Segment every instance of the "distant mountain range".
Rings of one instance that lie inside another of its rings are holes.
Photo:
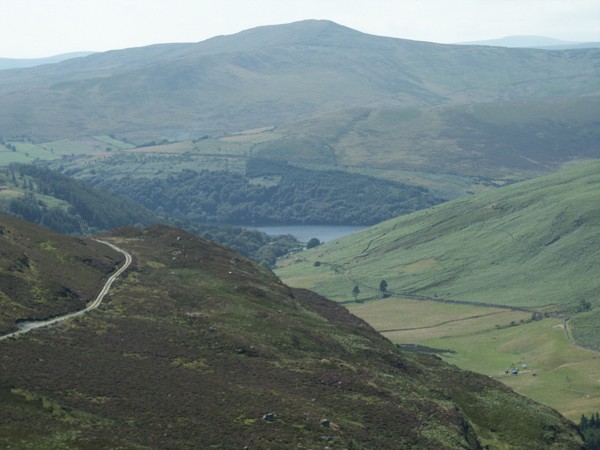
[[[567,52],[555,55],[538,50],[442,45],[367,35],[328,21],[305,21],[292,24],[262,27],[193,44],[167,44],[101,53],[34,68],[0,72],[0,99],[5,113],[0,118],[0,135],[6,138],[26,135],[37,141],[93,134],[116,134],[134,139],[146,139],[150,136],[176,139],[283,124],[358,107],[398,108],[500,101],[517,101],[596,94],[600,86],[600,76],[595,68],[597,50],[589,50],[575,57]]]
[[[27,68],[47,64],[52,64],[64,61],[70,59],[88,56],[95,52],[74,52],[70,53],[62,54],[49,57],[24,59],[6,58],[0,58],[0,70],[20,68]]]
[[[497,39],[478,41],[461,42],[460,45],[472,45],[493,46],[513,48],[526,48],[549,49],[553,49],[557,50],[564,49],[600,48],[600,42],[579,42],[567,41],[541,36],[533,36],[526,35],[522,36],[509,36]]]

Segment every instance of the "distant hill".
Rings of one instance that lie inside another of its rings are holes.
[[[527,48],[550,49],[565,49],[588,48],[600,48],[600,43],[596,42],[577,42],[567,41],[540,36],[529,36],[508,36],[504,38],[480,41],[461,42],[460,45],[472,45],[493,46],[515,48]]]
[[[309,21],[263,27],[192,44],[166,44],[100,53],[55,64],[0,72],[0,100],[6,113],[0,116],[0,140],[16,150],[0,145],[0,162],[51,160],[54,168],[91,180],[119,181],[144,175],[153,179],[180,178],[182,169],[235,172],[239,176],[257,160],[286,161],[303,169],[348,172],[425,188],[440,198],[452,198],[556,170],[562,163],[583,158],[600,158],[598,115],[600,76],[597,69],[598,49],[580,49],[555,52],[533,49],[435,44],[368,35],[328,21]],[[273,220],[264,215],[256,220]]]
[[[174,228],[155,226],[144,230],[124,229],[106,237],[133,254],[134,264],[118,279],[99,309],[80,318],[0,342],[2,349],[0,393],[0,439],[4,447],[57,448],[184,448],[219,446],[225,448],[324,448],[466,448],[579,449],[584,447],[575,426],[550,409],[530,401],[488,377],[458,370],[433,356],[402,353],[366,324],[338,305],[312,292],[285,287],[271,272],[228,250]],[[3,246],[4,274],[28,273],[27,264],[44,280],[54,269],[55,260],[67,262],[66,273],[80,274],[75,264],[80,259],[91,267],[115,253],[105,245],[87,240],[61,237],[0,217]],[[0,277],[0,309],[29,302],[28,293],[7,290],[15,285]],[[37,289],[37,296],[48,305],[57,302],[53,293]],[[74,278],[63,277],[66,291],[77,292]]]
[[[595,94],[600,90],[600,77],[595,67],[598,49],[550,54],[541,50],[444,45],[367,35],[327,21],[304,21],[285,25],[262,27],[193,44],[169,44],[100,53],[51,65],[0,73],[0,100],[6,113],[0,119],[0,135],[9,140],[26,135],[36,142],[84,135],[113,134],[139,141],[155,137],[176,139],[276,125],[355,107],[374,106],[401,107],[565,97]]]
[[[337,296],[342,289],[349,293],[354,285],[359,284],[362,290],[376,293],[379,280],[386,279],[389,292],[407,297],[514,307],[538,311],[562,312],[575,317],[574,336],[583,344],[600,349],[600,338],[589,328],[598,315],[600,280],[593,274],[600,254],[600,210],[596,200],[600,194],[600,162],[589,162],[547,176],[501,188],[491,192],[457,200],[406,216],[391,220],[291,258],[278,272],[283,279],[315,289],[324,295]],[[582,300],[590,303],[591,313],[580,316]],[[578,320],[582,327],[577,329]]]
[[[68,53],[42,58],[19,59],[11,58],[0,58],[0,70],[35,67],[40,65],[57,63],[63,61],[70,59],[84,57],[92,54],[95,52],[75,52],[73,53]]]

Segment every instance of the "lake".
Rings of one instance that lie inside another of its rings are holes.
[[[249,227],[245,228],[256,229],[272,236],[289,234],[293,236],[301,242],[307,242],[312,238],[316,238],[323,242],[327,242],[350,234],[361,230],[367,227],[362,226],[347,226],[325,225],[291,225],[287,226],[283,225],[281,226]]]

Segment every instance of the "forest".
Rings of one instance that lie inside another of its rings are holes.
[[[39,166],[15,164],[0,171],[0,213],[17,216],[57,232],[74,235],[88,235],[124,226],[145,226],[155,223],[164,223],[180,227],[212,241],[231,248],[267,266],[273,265],[277,257],[302,248],[302,244],[290,235],[276,236],[272,237],[256,230],[250,230],[239,227],[204,224],[153,212],[128,199],[92,187],[84,182]]]
[[[426,189],[358,174],[331,170],[323,171],[304,168],[281,162],[252,159],[247,164],[245,176],[232,172],[204,170],[200,171],[186,170],[161,178],[125,178],[100,182],[99,187],[127,197],[150,209],[176,217],[184,217],[197,223],[207,223],[245,225],[303,224],[328,225],[371,225],[381,221],[440,203],[442,199],[436,197]]]

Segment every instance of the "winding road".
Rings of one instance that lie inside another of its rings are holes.
[[[130,265],[132,261],[131,255],[126,251],[109,242],[100,240],[96,240],[96,241],[104,244],[119,252],[125,256],[125,262],[107,281],[100,292],[92,303],[88,306],[85,309],[47,320],[26,322],[19,324],[21,329],[15,332],[1,336],[0,337],[0,341],[26,333],[32,330],[44,327],[85,314],[95,309],[99,306],[110,289],[113,283]]]

